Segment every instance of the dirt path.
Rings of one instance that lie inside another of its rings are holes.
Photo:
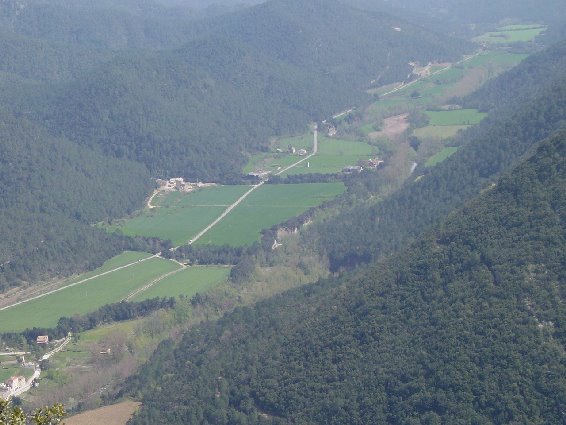
[[[129,301],[137,295],[149,289],[161,281],[186,269],[186,266],[182,265],[181,264],[181,268],[178,269],[160,276],[141,288],[139,288],[132,292],[126,297],[121,301]]]
[[[158,207],[151,204],[151,203],[153,200],[157,195],[160,191],[157,189],[155,189],[153,193],[149,199],[148,198],[147,204],[147,208],[150,209],[158,208]]]
[[[406,84],[402,83],[390,91],[383,94],[379,97],[384,97],[388,96],[413,85],[425,78],[436,75],[442,72],[451,68],[456,65],[464,63],[481,54],[481,51],[478,52],[455,63],[447,66],[425,76],[420,77]]]
[[[253,186],[244,194],[224,211],[215,221],[210,224],[191,239],[188,243],[190,245],[197,241],[205,234],[218,224],[222,220],[235,208],[249,196],[253,192],[266,183],[263,181],[258,184]],[[314,156],[318,151],[318,130],[316,126],[313,133],[313,152],[309,155],[296,162],[289,166],[275,173],[275,175],[279,175],[293,168]]]

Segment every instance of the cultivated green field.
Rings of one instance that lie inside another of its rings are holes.
[[[428,138],[441,139],[447,139],[452,137],[456,135],[458,131],[463,130],[470,126],[428,126],[421,128],[413,130],[413,135],[420,138],[424,139]]]
[[[407,112],[416,107],[422,108],[432,104],[440,106],[454,96],[461,97],[470,93],[481,86],[487,79],[492,78],[519,63],[529,55],[510,53],[498,50],[487,50],[447,69],[443,69],[428,77],[408,85],[392,94],[386,96],[371,105],[365,113],[365,119],[370,124],[386,117]],[[373,92],[384,93],[391,90],[391,86],[372,90]]]
[[[65,280],[60,286],[65,286],[88,278],[135,262],[139,260],[151,257],[151,254],[140,252],[126,251],[108,260],[100,267],[90,272],[84,273],[80,275]]]
[[[249,186],[220,186],[205,188],[189,193],[181,193],[175,192],[159,196],[155,201],[157,208],[144,210],[138,215],[131,219],[120,220],[118,224],[108,227],[109,231],[119,231],[128,236],[149,236],[158,237],[164,240],[171,240],[174,245],[180,245],[186,242],[222,214],[224,210],[248,190]]]
[[[317,206],[341,194],[346,189],[342,183],[315,183],[311,184],[264,185],[253,193],[241,204],[231,212],[228,216],[196,242],[196,244],[206,244],[239,246],[251,244],[259,239],[261,230],[282,222],[306,211],[311,207]]]
[[[260,170],[270,171],[274,173],[302,159],[296,154],[289,154],[288,149],[289,144],[297,150],[304,149],[310,154],[313,148],[313,134],[309,131],[302,135],[294,137],[288,137],[275,140],[271,145],[272,152],[265,152],[253,155],[244,169],[244,173],[248,173],[253,171]],[[277,154],[277,149],[284,151]]]
[[[225,267],[191,266],[159,282],[155,285],[133,298],[132,301],[140,301],[157,297],[176,297],[180,295],[191,297],[197,293],[202,293],[227,280],[230,272],[230,267]]]
[[[315,156],[286,172],[285,175],[297,174],[318,173],[330,174],[340,172],[345,166],[352,165],[356,165],[360,159],[368,159],[372,154],[376,153],[375,148],[363,142],[330,138],[321,135],[318,139],[318,152]]]
[[[17,331],[32,327],[54,327],[60,317],[91,312],[106,304],[118,302],[132,292],[160,276],[181,267],[174,262],[158,258],[154,258],[129,267],[91,280],[32,301],[4,310],[0,312],[0,332]]]
[[[507,44],[519,42],[527,42],[532,41],[543,32],[546,30],[547,26],[535,25],[510,25],[508,26],[498,28],[497,31],[489,32],[473,39],[474,42],[493,44]]]
[[[437,111],[425,111],[429,118],[429,126],[458,126],[473,125],[478,123],[488,114],[482,113],[475,109],[461,109],[457,110]]]
[[[458,147],[446,147],[439,152],[428,159],[425,164],[426,167],[431,167],[436,165],[442,162],[448,158],[455,153],[458,149]]]

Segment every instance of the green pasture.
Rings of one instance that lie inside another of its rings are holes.
[[[20,368],[22,367],[7,365],[9,366],[0,366],[0,382],[4,382],[13,376],[23,376],[29,379],[33,374],[33,369],[25,368]],[[1,362],[1,357],[0,360]]]
[[[291,169],[285,173],[286,175],[299,174],[316,173],[331,174],[339,172],[346,166],[351,165],[356,165],[359,160],[369,158],[374,152],[375,148],[366,143],[357,141],[338,139],[321,136],[318,141],[318,150],[317,154],[306,161]]]
[[[190,266],[181,271],[166,278],[150,288],[134,297],[132,301],[140,301],[157,297],[176,297],[182,295],[191,297],[197,293],[202,293],[227,280],[230,272],[230,267],[196,266]]]
[[[475,109],[457,109],[459,110],[436,111],[425,111],[429,118],[429,126],[461,126],[478,124],[487,114],[485,113],[481,113]]]
[[[259,169],[275,173],[279,170],[293,164],[301,159],[297,154],[289,154],[288,149],[289,144],[297,150],[304,149],[310,154],[313,148],[313,134],[309,131],[302,135],[298,136],[281,138],[276,140],[272,143],[272,152],[264,152],[256,154],[250,157],[248,163],[244,169],[244,173],[248,173]],[[282,152],[276,152],[276,148],[282,150]]]
[[[428,159],[425,164],[426,167],[431,167],[436,165],[444,161],[452,155],[458,150],[458,147],[447,147],[442,150]]]
[[[491,78],[519,63],[529,55],[523,54],[510,53],[502,51],[494,50],[484,52],[473,57],[468,60],[406,86],[402,89],[375,102],[366,110],[366,120],[371,121],[406,112],[416,107],[425,107],[431,104],[440,105],[454,95],[462,96],[458,88],[470,74],[480,70]],[[466,92],[470,92],[477,87],[478,82],[469,82],[473,85],[468,87]],[[419,96],[415,98],[410,96],[417,91]]]
[[[248,190],[250,186],[219,186],[204,188],[194,192],[186,193],[175,192],[161,196],[156,201],[157,208],[143,210],[140,214],[130,219],[121,220],[115,225],[109,227],[108,231],[118,231],[129,236],[151,236],[166,240],[171,240],[176,246],[185,243],[201,230],[214,221],[229,206]]]
[[[334,198],[344,192],[345,188],[342,183],[313,183],[309,184],[286,184],[278,185],[268,184],[257,189],[226,217],[195,243],[199,245],[209,244],[218,245],[227,244],[233,246],[249,245],[259,240],[261,231],[274,225],[301,214],[309,209]]]
[[[282,153],[265,153],[253,156],[245,168],[244,173],[248,173],[253,171],[260,170],[270,171],[274,173],[300,160],[302,158],[297,155],[292,155],[286,152]],[[309,151],[309,154],[312,150],[312,146]]]
[[[493,31],[474,38],[473,41],[481,43],[496,44],[509,44],[519,42],[527,42],[532,41],[543,32],[546,30],[547,26],[533,25],[511,25],[499,28],[498,27],[497,31]]]
[[[84,273],[69,279],[65,280],[62,286],[83,280],[92,276],[100,274],[137,261],[143,259],[151,257],[151,254],[140,252],[126,251],[108,260],[100,267],[90,272]]]
[[[517,65],[529,55],[527,54],[511,53],[499,51],[487,51],[470,59],[463,64],[465,68],[492,67],[502,67],[506,69]]]
[[[120,322],[112,323],[108,325],[100,326],[94,329],[83,332],[81,332],[79,336],[79,340],[76,345],[81,345],[95,343],[101,340],[109,335],[114,332],[119,331],[129,334],[133,333],[135,328],[139,322],[139,318],[138,320],[132,320]]]
[[[162,275],[181,267],[174,262],[158,258],[153,258],[128,267],[74,286],[5,310],[0,311],[0,332],[19,331],[33,327],[51,327],[56,325],[59,318],[92,312],[104,305],[118,302],[135,290],[143,286]]]
[[[413,135],[419,138],[424,139],[428,138],[439,139],[446,139],[450,138],[454,136],[461,130],[467,129],[469,126],[464,125],[460,126],[457,125],[453,126],[429,126],[421,128],[416,129],[413,131]]]

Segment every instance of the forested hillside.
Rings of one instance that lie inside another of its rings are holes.
[[[53,138],[44,130],[22,118],[16,118],[5,112],[0,111],[0,222],[0,290],[19,282],[68,274],[101,264],[103,260],[120,252],[127,244],[122,238],[109,235],[103,231],[90,227],[94,222],[131,213],[141,204],[152,186],[149,175],[143,166],[130,162],[110,159],[66,140]]]
[[[534,155],[498,182],[497,186],[455,213],[437,230],[425,236],[405,252],[353,275],[294,291],[253,308],[240,309],[216,323],[204,325],[188,333],[177,348],[165,343],[142,374],[130,384],[134,394],[143,393],[143,408],[131,424],[169,424],[286,423],[355,424],[394,423],[532,423],[561,424],[566,403],[566,374],[564,355],[566,313],[563,263],[566,259],[564,208],[566,204],[566,133],[562,132],[543,143]]]
[[[566,76],[563,71],[566,65],[566,45],[562,43],[544,52],[534,55],[511,72],[503,75],[488,85],[486,89],[469,98],[469,103],[490,109],[490,115],[479,124],[456,137],[455,144],[462,146],[450,159],[431,169],[417,169],[415,176],[423,175],[418,179],[413,179],[397,192],[377,205],[366,207],[347,208],[335,217],[313,228],[307,237],[318,241],[319,248],[326,251],[334,270],[367,262],[402,246],[436,222],[451,210],[479,192],[482,188],[529,150],[532,146],[558,129],[566,127]]]
[[[2,241],[0,245],[1,287],[63,275],[93,267],[132,243],[91,228],[93,222],[123,216],[141,207],[151,187],[149,177],[181,175],[188,178],[226,182],[238,181],[248,153],[264,148],[272,136],[302,130],[309,120],[322,118],[362,100],[369,82],[381,75],[383,82],[406,77],[409,60],[454,59],[471,46],[464,42],[447,39],[385,15],[361,13],[330,0],[303,2],[279,0],[224,16],[213,16],[199,22],[189,6],[150,1],[72,1],[8,0],[0,3],[0,101],[2,105],[0,146],[3,164],[0,177],[2,192]],[[393,24],[404,27],[401,35],[392,29]]]
[[[426,62],[437,59],[455,59],[469,47],[469,43],[444,38],[386,15],[357,12],[332,1],[314,1],[275,0],[226,17],[211,19],[196,27],[200,35],[179,49],[150,54],[135,53],[124,55],[72,82],[61,86],[47,86],[35,96],[26,97],[19,110],[31,111],[30,117],[45,124],[54,135],[65,135],[75,141],[102,149],[104,153],[140,161],[154,174],[177,174],[191,178],[227,180],[238,174],[245,160],[245,153],[266,146],[269,136],[301,130],[309,120],[316,120],[361,101],[367,96],[364,92],[372,80],[379,79],[379,84],[406,78],[409,71],[408,61]],[[400,33],[392,28],[398,26],[404,27]]]

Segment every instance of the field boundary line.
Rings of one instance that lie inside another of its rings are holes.
[[[128,296],[120,301],[128,301],[140,293],[144,292],[152,287],[156,284],[165,279],[186,269],[186,266],[182,265],[180,268],[160,276],[141,288],[139,288],[129,294]]]
[[[196,235],[189,241],[188,240],[188,245],[191,245],[198,240],[205,234],[214,227],[222,220],[235,208],[246,198],[254,191],[266,183],[266,181],[263,181],[258,184],[253,186],[237,200],[231,205],[215,220]],[[307,160],[316,155],[318,148],[318,129],[315,125],[313,136],[313,152],[309,155],[303,158],[298,161],[274,174],[275,175],[279,175],[293,168],[299,164]]]
[[[3,311],[44,297],[84,283],[115,272],[136,265],[154,258],[159,258],[158,253],[149,257],[142,259],[136,261],[96,275],[79,281],[47,292],[24,300],[14,303],[4,307],[0,308],[0,311]]]

